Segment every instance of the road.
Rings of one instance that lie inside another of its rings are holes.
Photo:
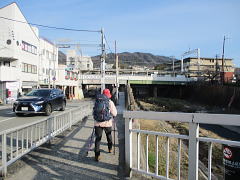
[[[12,107],[10,106],[4,106],[0,107],[0,132],[1,132],[8,129],[16,127],[36,121],[46,118],[46,116],[40,114],[34,115],[29,115],[22,117],[17,117],[13,111],[12,113]],[[80,100],[78,101],[71,101],[67,102],[66,110],[83,105],[88,104],[86,103],[90,101],[88,100]],[[55,115],[61,112],[62,111],[55,111],[51,113],[54,115]]]

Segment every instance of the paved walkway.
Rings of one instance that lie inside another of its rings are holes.
[[[116,117],[117,123],[115,156],[114,153],[108,153],[107,143],[105,133],[103,136],[101,144],[101,159],[99,163],[94,160],[94,153],[92,149],[87,156],[88,143],[91,136],[94,121],[92,116],[90,116],[81,122],[77,124],[70,130],[61,135],[58,136],[52,140],[51,145],[47,144],[38,148],[34,151],[24,157],[21,161],[19,171],[12,167],[9,168],[9,173],[7,179],[12,180],[23,179],[28,180],[37,179],[37,180],[56,179],[124,179],[124,122],[121,114],[124,108],[124,93],[120,94],[120,99],[118,109],[120,114]],[[92,147],[93,150],[94,145]]]

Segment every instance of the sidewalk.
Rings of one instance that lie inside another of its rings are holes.
[[[27,155],[22,160],[22,167],[18,171],[12,172],[13,167],[9,169],[9,176],[5,179],[12,180],[23,179],[27,180],[38,179],[36,180],[55,179],[124,179],[124,122],[121,113],[116,117],[117,123],[115,156],[113,153],[108,153],[107,142],[105,134],[103,135],[101,143],[101,159],[98,163],[94,159],[94,154],[93,150],[87,154],[87,147],[92,131],[94,121],[92,116],[90,116],[83,121],[74,126],[71,131],[67,131],[62,135],[55,137],[50,146],[47,144],[38,148],[34,151]],[[125,108],[121,107],[125,101],[120,100],[118,108],[120,112]],[[93,143],[92,150],[94,147]]]

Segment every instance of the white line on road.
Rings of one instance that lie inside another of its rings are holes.
[[[16,118],[17,117],[12,117],[7,119],[1,120],[0,119],[0,123],[3,122],[7,121],[11,119]]]
[[[12,117],[7,119],[1,120],[0,119],[0,123],[3,122],[10,120],[14,118],[15,118],[17,117]],[[16,112],[9,111],[5,114],[14,114]],[[51,113],[53,114],[58,113],[56,112],[58,111],[54,111],[54,112]],[[71,108],[66,108],[66,110],[69,109]]]

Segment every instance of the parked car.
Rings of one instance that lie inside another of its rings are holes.
[[[18,116],[22,116],[25,114],[33,114],[40,113],[44,114],[48,116],[50,115],[52,111],[57,110],[64,111],[66,106],[66,98],[62,90],[56,89],[35,89],[23,96],[18,98],[14,103],[13,106],[13,110],[16,114]]]

